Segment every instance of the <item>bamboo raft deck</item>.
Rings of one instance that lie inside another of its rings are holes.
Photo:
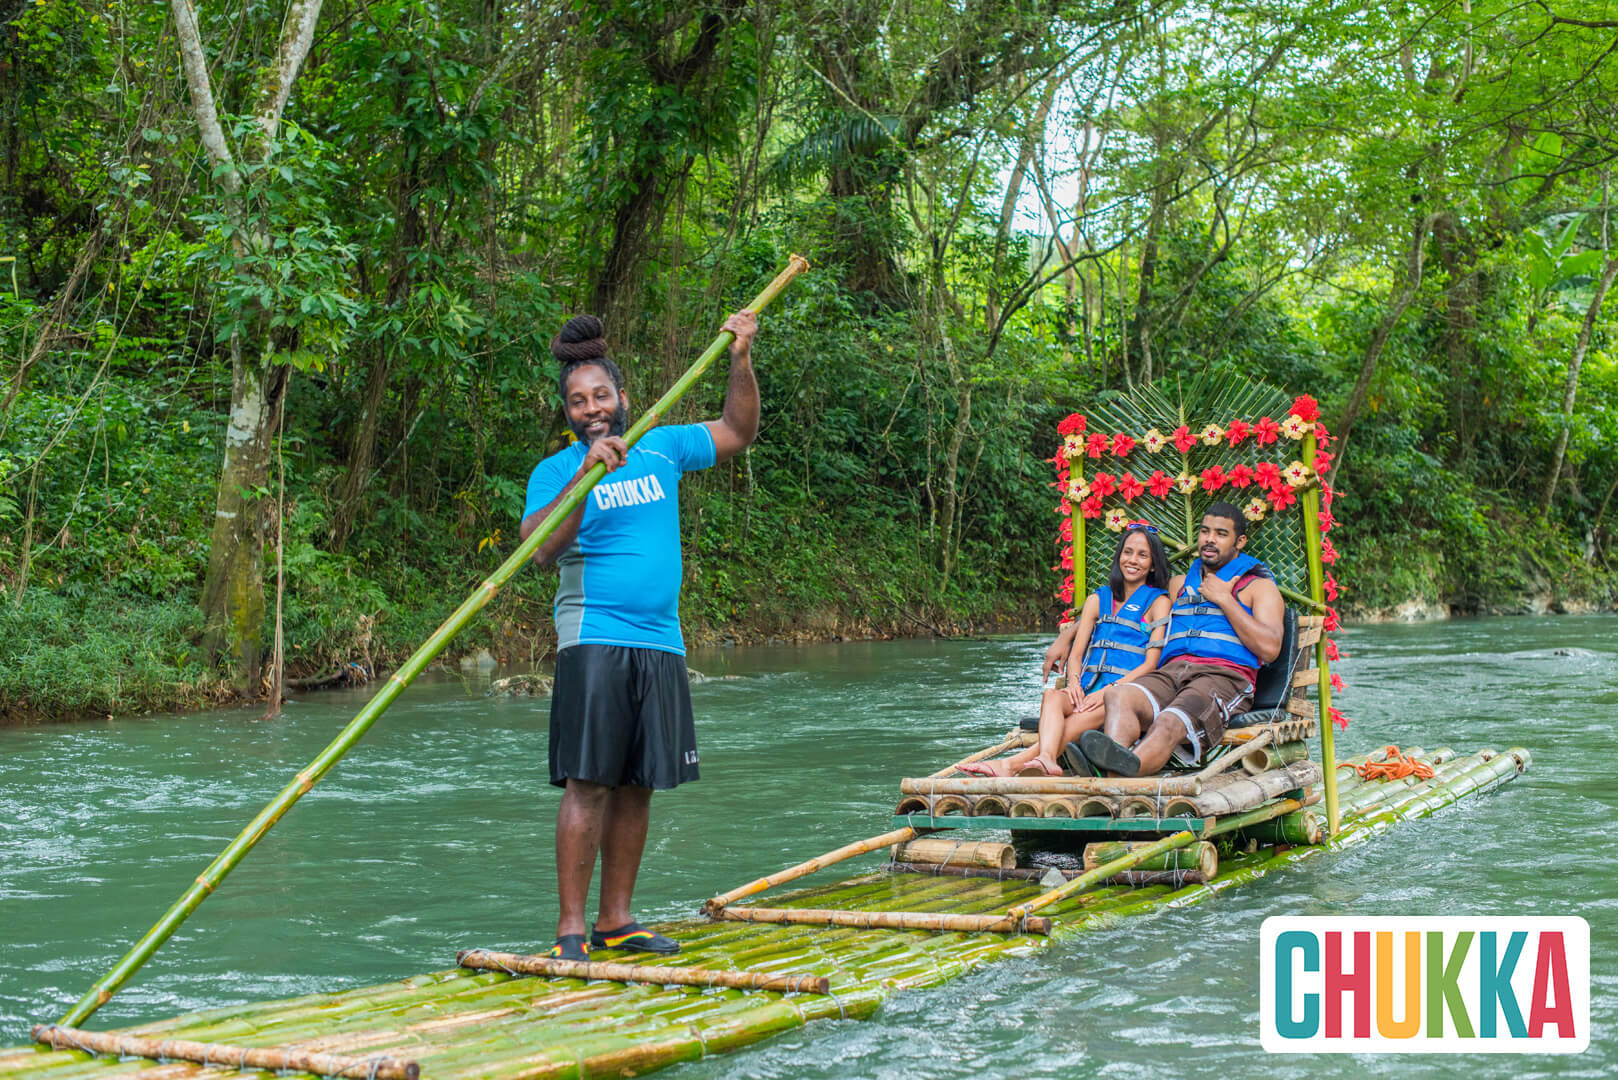
[[[1366,782],[1350,772],[1341,777],[1341,830],[1320,846],[1263,847],[1223,857],[1211,881],[1190,884],[1102,885],[1065,898],[1041,912],[1052,917],[1050,937],[695,920],[660,926],[684,944],[680,955],[656,961],[661,966],[780,975],[817,975],[829,979],[828,994],[702,988],[512,975],[452,968],[378,986],[207,1010],[131,1027],[119,1032],[167,1043],[189,1040],[245,1048],[278,1048],[359,1058],[362,1066],[380,1055],[416,1063],[429,1080],[626,1076],[737,1049],[821,1018],[868,1018],[895,992],[938,985],[1003,957],[1033,956],[1057,942],[1128,917],[1190,905],[1305,859],[1364,842],[1398,825],[1507,783],[1529,767],[1530,755],[1520,748],[1463,755],[1409,748],[1409,755],[1436,765],[1434,778]],[[1036,880],[888,872],[882,869],[769,900],[777,908],[996,915],[1045,891]],[[219,1065],[111,1057],[37,1045],[0,1050],[0,1076],[71,1080],[116,1076],[137,1080],[169,1080],[220,1075]]]

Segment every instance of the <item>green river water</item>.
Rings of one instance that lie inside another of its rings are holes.
[[[1505,788],[1337,855],[1313,859],[1192,908],[1134,920],[932,989],[897,995],[871,1022],[819,1023],[754,1048],[665,1071],[670,1080],[757,1077],[1043,1077],[1460,1075],[1482,1077],[1618,1075],[1618,881],[1610,832],[1618,805],[1614,728],[1618,659],[1611,616],[1348,628],[1341,636],[1352,726],[1338,744],[1345,754],[1393,742],[1465,749],[1527,745],[1534,768]],[[369,984],[451,966],[457,949],[477,945],[541,952],[555,929],[551,833],[558,792],[546,783],[545,703],[484,697],[486,683],[443,677],[413,686],[331,776],[304,799],[90,1027],[110,1027],[214,1005]],[[637,896],[644,922],[688,916],[710,894],[888,827],[899,776],[923,773],[995,740],[1038,699],[1039,638],[913,641],[695,652],[690,663],[716,679],[694,688],[704,780],[659,797]],[[365,692],[331,692],[302,697],[275,723],[240,710],[0,730],[0,1046],[24,1042],[29,1024],[56,1019],[145,930],[226,842],[361,706]],[[1267,914],[1580,914],[1592,927],[1591,1049],[1579,1056],[1267,1056],[1258,1045],[1259,928]]]

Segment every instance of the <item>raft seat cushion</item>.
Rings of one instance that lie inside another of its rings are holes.
[[[1241,727],[1295,718],[1284,705],[1296,692],[1293,687],[1293,675],[1300,661],[1298,614],[1289,606],[1284,610],[1281,648],[1276,658],[1260,669],[1255,680],[1253,702],[1250,710],[1231,719],[1227,727]]]

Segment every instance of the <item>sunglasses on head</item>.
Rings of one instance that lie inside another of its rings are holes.
[[[1129,521],[1125,527],[1126,531],[1133,531],[1138,530],[1147,532],[1156,535],[1158,532],[1157,528],[1145,520]]]

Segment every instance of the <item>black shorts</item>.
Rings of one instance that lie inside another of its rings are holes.
[[[560,651],[557,658],[550,714],[549,757],[551,784],[563,787],[569,777],[611,787],[636,786],[665,790],[700,778],[687,670],[683,656],[662,650],[582,643]]]

